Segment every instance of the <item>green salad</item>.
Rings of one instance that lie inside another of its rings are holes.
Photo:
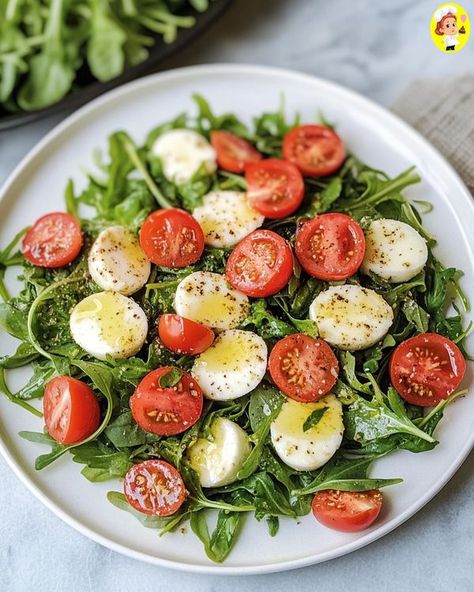
[[[463,341],[469,330],[462,317],[470,308],[458,282],[463,272],[439,262],[434,253],[435,240],[422,225],[421,214],[431,211],[429,202],[409,202],[403,191],[420,180],[413,167],[393,178],[348,154],[342,140],[329,122],[302,123],[298,116],[289,121],[282,110],[261,114],[249,128],[233,114],[216,115],[203,97],[194,96],[198,115],[183,114],[152,129],[141,146],[122,130],[109,136],[107,156],[96,155],[97,171],[88,173],[85,188],[78,193],[70,180],[65,191],[66,212],[49,213],[18,233],[0,255],[0,328],[20,341],[15,352],[0,359],[0,389],[11,402],[38,416],[38,432],[19,432],[36,447],[46,447],[36,459],[36,470],[43,470],[68,452],[90,482],[110,481],[109,501],[161,535],[179,529],[187,520],[211,561],[223,562],[235,545],[249,513],[267,525],[270,537],[278,534],[280,517],[297,519],[310,513],[323,525],[350,533],[372,526],[383,504],[382,488],[402,482],[398,475],[372,479],[370,469],[375,460],[399,449],[417,454],[437,447],[436,429],[448,404],[468,391],[460,389],[466,365]],[[32,376],[17,393],[9,389],[8,371],[25,366],[32,368]],[[18,268],[21,292],[11,295],[3,278],[8,267]],[[42,412],[32,402],[43,397]]]
[[[166,43],[173,43],[181,29],[191,28],[196,24],[195,11],[206,12],[212,0],[0,0],[0,106],[7,111],[33,111],[45,108],[58,102],[77,87],[93,80],[108,81],[122,74],[126,68],[137,65],[147,59],[150,50],[160,37]]]

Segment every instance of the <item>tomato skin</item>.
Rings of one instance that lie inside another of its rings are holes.
[[[34,265],[49,268],[56,268],[64,266],[72,262],[79,254],[83,245],[83,238],[79,221],[72,215],[62,212],[53,212],[38,219],[30,228],[25,235],[22,242],[22,251],[25,258]]]
[[[323,490],[315,494],[312,503],[312,510],[315,517],[320,523],[332,529],[344,532],[356,532],[367,529],[377,518],[380,513],[383,503],[383,494],[378,490],[371,490],[363,492],[357,492],[330,490]]]
[[[457,345],[447,338],[436,333],[423,333],[410,338],[399,344],[392,354],[389,365],[389,372],[392,385],[404,400],[411,404],[421,406],[432,406],[447,398],[458,388],[462,381],[466,370],[466,362]]]
[[[261,161],[262,155],[249,142],[230,132],[222,130],[213,130],[210,135],[211,143],[217,154],[217,160],[219,167],[227,171],[235,173],[243,173],[247,163]]]
[[[57,376],[46,384],[43,400],[43,411],[46,428],[50,436],[62,444],[67,445],[78,443],[90,436],[96,431],[100,423],[100,407],[97,399],[91,388],[83,382],[69,376]]]
[[[203,394],[197,382],[188,374],[183,372],[180,381],[174,387],[164,388],[159,386],[159,379],[173,369],[170,365],[152,371],[141,380],[130,400],[130,406],[134,420],[144,431],[165,436],[178,434],[190,428],[201,417],[203,405]]]
[[[198,222],[186,211],[175,208],[153,211],[143,223],[139,234],[140,245],[149,259],[157,265],[174,268],[185,267],[197,262],[200,258],[204,249],[204,234]]]
[[[284,158],[298,167],[303,175],[314,176],[329,176],[340,168],[345,158],[345,147],[340,137],[334,131],[327,127],[315,124],[313,125],[304,125],[294,128],[285,135],[282,148]]]
[[[176,353],[183,354],[195,355],[203,352],[213,343],[215,336],[213,331],[207,327],[190,319],[187,319],[176,314],[162,314],[159,320],[158,327],[158,332],[160,339],[167,348]]]
[[[296,211],[301,204],[304,196],[304,182],[300,172],[292,163],[277,159],[266,159],[260,162],[248,164],[245,168],[245,176],[247,183],[247,193],[250,205],[261,214],[272,219],[278,219],[288,216]]]
[[[129,504],[136,510],[145,514],[166,517],[176,513],[185,500],[186,491],[183,479],[175,467],[163,460],[152,459],[136,464],[130,468],[124,479],[124,493]]]
[[[272,379],[280,390],[287,396],[297,401],[304,402],[316,401],[330,392],[336,382],[339,370],[338,361],[334,353],[327,343],[320,339],[314,339],[307,335],[299,333],[289,335],[278,341],[272,350],[269,357],[269,371]]]
[[[363,231],[359,224],[348,215],[340,213],[326,213],[302,223],[296,232],[295,251],[296,256],[303,269],[312,276],[325,281],[335,281],[342,280],[354,275],[361,265],[364,258],[366,245]]]
[[[279,235],[272,231],[259,229],[246,236],[233,250],[227,262],[226,269],[226,278],[234,288],[251,297],[266,297],[278,292],[286,286],[293,273],[293,258],[291,249],[285,240]]]

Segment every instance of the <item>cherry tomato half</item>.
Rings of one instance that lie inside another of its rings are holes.
[[[179,354],[185,354],[194,355],[204,352],[213,342],[215,337],[213,331],[207,327],[190,319],[187,319],[176,314],[162,314],[159,320],[158,327],[158,332],[160,339],[165,346],[172,351]]]
[[[226,271],[226,276],[230,284],[238,290],[251,297],[266,297],[276,293],[285,287],[292,275],[293,267],[293,259],[291,249],[285,240],[275,232],[268,230],[256,230],[245,237],[233,250],[227,262]]]
[[[365,255],[365,238],[361,226],[348,215],[339,213],[327,213],[318,216],[305,222],[298,228],[295,243],[295,251],[298,261],[307,273],[321,280],[334,281],[345,279],[353,275],[361,265]]]
[[[363,530],[369,527],[377,518],[381,510],[383,502],[383,494],[378,490],[371,490],[363,492],[357,492],[330,490],[324,490],[317,493],[314,497],[312,503],[312,510],[315,517],[320,523],[332,529],[344,532],[355,532]]]
[[[46,215],[38,219],[25,235],[22,242],[22,251],[26,259],[34,265],[49,268],[55,268],[64,266],[70,263],[78,256],[83,244],[83,239],[79,221],[73,216],[67,213],[55,212]]]
[[[248,164],[245,168],[245,176],[247,183],[247,193],[250,205],[261,214],[269,218],[276,219],[288,216],[297,210],[304,198],[304,183],[300,171],[291,163],[276,159],[267,159],[260,162]]]
[[[175,467],[163,460],[150,459],[134,465],[125,475],[124,484],[124,493],[129,504],[136,510],[145,514],[165,517],[176,513],[185,500],[186,491],[183,479]]]
[[[334,131],[327,127],[320,125],[303,125],[293,129],[285,135],[282,148],[284,159],[296,165],[303,175],[326,176],[331,174],[338,170],[344,161],[345,155],[345,150],[344,145],[341,139]]]
[[[100,425],[100,407],[97,399],[91,388],[83,382],[68,376],[57,376],[46,384],[43,400],[43,411],[46,428],[50,436],[62,444],[68,445],[80,442],[94,433]]]
[[[260,161],[262,156],[249,142],[230,132],[222,130],[218,131],[212,131],[210,135],[211,143],[217,154],[217,160],[219,167],[227,171],[238,173],[243,172],[247,163]]]
[[[148,216],[141,227],[139,237],[141,246],[149,259],[155,264],[167,267],[176,268],[185,267],[194,263],[201,257],[204,247],[204,234],[198,222],[187,211],[173,208],[154,211]]]
[[[270,353],[269,362],[270,375],[277,386],[284,394],[293,399],[302,402],[309,402],[318,400],[330,392],[336,382],[339,369],[337,358],[327,343],[320,339],[315,339],[303,333],[289,335],[278,341]]]
[[[130,405],[133,417],[139,426],[145,431],[164,436],[178,434],[190,428],[201,416],[203,405],[203,394],[197,382],[188,374],[183,372],[179,382],[172,387],[160,387],[160,378],[174,369],[170,366],[166,366],[152,371],[141,380],[130,400]]]
[[[422,406],[432,406],[445,399],[457,389],[462,381],[466,368],[466,362],[459,348],[450,339],[435,333],[423,333],[408,339],[397,346],[390,359],[389,371],[392,384],[404,400],[412,404]]]

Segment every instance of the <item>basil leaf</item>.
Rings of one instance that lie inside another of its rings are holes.
[[[160,388],[171,388],[177,385],[180,381],[184,373],[179,369],[174,366],[171,370],[161,376],[158,381]]]
[[[315,409],[306,419],[303,425],[303,431],[305,432],[309,430],[313,427],[317,425],[322,418],[325,413],[328,409],[328,407],[322,407],[324,408]]]

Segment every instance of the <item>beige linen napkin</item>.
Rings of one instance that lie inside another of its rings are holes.
[[[468,75],[463,77],[440,80],[425,80],[412,82],[393,105],[392,110],[416,129],[432,143],[447,159],[459,173],[470,190],[474,195],[474,76]]]

